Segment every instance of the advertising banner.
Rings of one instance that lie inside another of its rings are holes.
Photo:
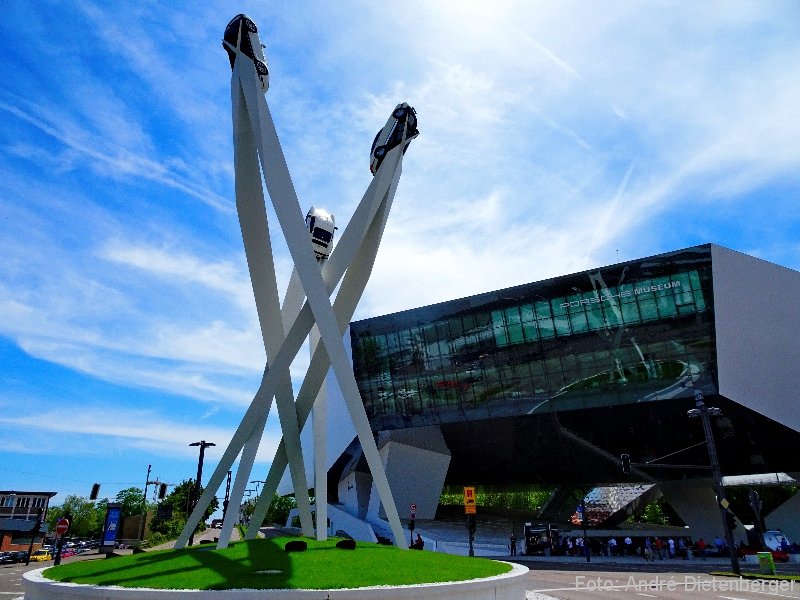
[[[108,505],[102,539],[101,552],[105,548],[111,548],[107,551],[113,550],[115,546],[122,517],[122,505],[111,503]]]

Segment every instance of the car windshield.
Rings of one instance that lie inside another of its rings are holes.
[[[244,25],[241,32],[241,44],[240,48],[241,52],[255,61],[255,55],[248,32],[256,32],[257,29],[255,25],[249,18],[242,14],[240,14],[230,21],[225,30],[223,39],[234,47],[237,47],[237,43],[239,39],[240,24]],[[226,46],[224,46],[228,53],[231,66],[233,69],[235,58],[235,53]]]
[[[332,238],[332,233],[321,228],[317,227],[314,229],[313,236],[314,238],[329,244]]]

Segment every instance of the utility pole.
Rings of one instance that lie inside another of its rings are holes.
[[[190,444],[191,447],[200,447],[199,455],[197,475],[195,482],[194,490],[192,494],[191,510],[187,512],[189,515],[193,511],[196,504],[200,497],[200,491],[205,448],[215,446],[215,444],[203,440],[199,442],[195,442]],[[189,540],[189,546],[193,545],[194,538],[194,534],[192,533]]]
[[[585,497],[582,497],[580,507],[581,505],[581,516],[583,532],[583,549],[585,553],[587,563],[591,561],[591,553],[588,540],[587,533],[587,529],[588,521],[586,509]]]
[[[690,417],[700,417],[703,425],[704,433],[713,475],[715,492],[728,548],[733,572],[739,575],[741,574],[732,531],[730,527],[728,518],[729,510],[729,504],[724,495],[721,472],[717,455],[713,433],[709,416],[721,416],[720,409],[713,407],[706,407],[703,394],[699,389],[695,389],[694,394],[696,408],[688,411]]]

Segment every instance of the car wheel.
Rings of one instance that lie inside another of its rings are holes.
[[[402,108],[399,108],[395,109],[392,115],[395,119],[400,119],[404,117],[406,113],[406,109],[401,107]]]
[[[383,158],[386,154],[386,147],[384,146],[378,146],[374,151],[374,157],[379,159]]]

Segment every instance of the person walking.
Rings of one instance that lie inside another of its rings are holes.
[[[644,551],[644,557],[645,561],[654,561],[653,554],[652,543],[650,537],[645,538]]]
[[[663,559],[662,550],[662,540],[658,537],[656,537],[654,542],[655,554],[658,555],[659,559]]]
[[[626,536],[624,540],[624,556],[632,555],[632,550],[633,544],[632,540],[630,536]]]
[[[510,543],[509,542],[510,554],[511,556],[515,556],[517,551],[516,540],[515,534],[512,532],[509,539]]]
[[[706,558],[706,544],[703,538],[702,537],[698,540],[697,545],[700,554],[701,560],[705,560]]]

